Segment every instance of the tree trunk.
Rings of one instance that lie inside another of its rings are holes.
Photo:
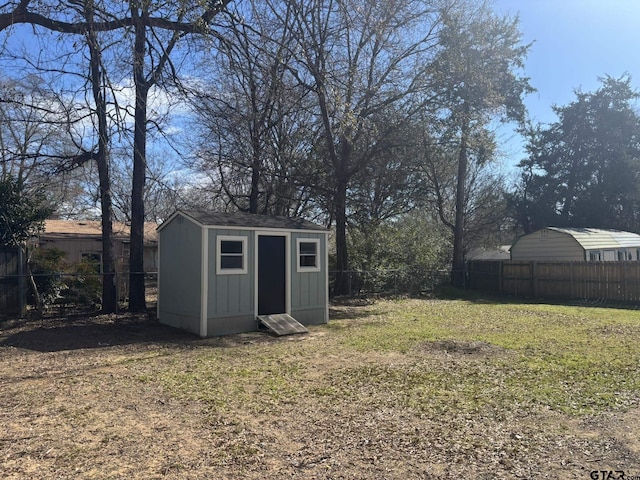
[[[336,269],[337,271],[334,289],[334,295],[346,295],[350,294],[348,273],[349,267],[346,233],[346,182],[339,180],[336,191],[335,206],[336,242]]]
[[[349,283],[349,262],[346,231],[347,221],[347,193],[349,180],[348,167],[352,150],[351,144],[344,135],[340,143],[340,156],[337,163],[336,174],[336,186],[334,202],[334,209],[336,229],[336,281],[334,287],[334,295],[346,295],[351,294]]]
[[[112,221],[113,215],[111,193],[109,165],[109,142],[107,120],[106,97],[103,90],[101,52],[96,32],[91,29],[86,36],[90,54],[90,75],[93,97],[96,107],[96,113],[98,121],[98,152],[96,160],[99,177],[100,196],[102,220],[101,224],[102,228],[102,313],[115,313],[117,309],[117,291],[115,281],[115,262],[112,239],[113,234]],[[92,7],[88,6],[85,15],[88,23],[93,24],[94,14]]]
[[[465,116],[461,130],[460,148],[458,158],[455,223],[454,230],[454,244],[452,270],[452,283],[454,287],[460,288],[464,288],[465,284],[464,251],[464,240],[465,226],[464,222],[466,189],[466,181],[468,158],[467,146],[469,127],[468,112],[465,111]]]
[[[129,295],[129,309],[133,312],[142,312],[146,310],[146,305],[144,275],[144,223],[145,219],[144,200],[144,193],[146,174],[146,130],[147,106],[149,86],[145,80],[144,73],[145,48],[146,34],[145,27],[140,18],[136,2],[132,2],[132,16],[135,28],[135,40],[133,58],[134,82],[136,95],[135,100],[134,137],[131,209]]]
[[[259,198],[260,176],[261,175],[260,168],[260,164],[259,155],[257,152],[256,148],[260,148],[258,146],[254,146],[253,156],[254,156],[252,163],[251,172],[251,187],[249,197],[249,213],[253,214],[257,214],[259,210]]]
[[[98,167],[100,179],[100,187],[102,210],[102,261],[103,265],[102,290],[102,313],[108,314],[117,312],[117,304],[118,300],[117,293],[117,288],[115,278],[115,259],[112,239],[113,233],[111,217],[111,208],[105,208],[105,205],[111,203],[110,191],[104,185],[109,185],[108,172],[106,180],[100,172],[101,168]],[[108,163],[105,158],[103,162]]]

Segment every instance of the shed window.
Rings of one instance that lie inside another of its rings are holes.
[[[247,237],[241,236],[217,236],[217,265],[216,272],[218,275],[225,274],[247,274]]]
[[[590,251],[589,254],[589,260],[592,261],[599,261],[601,260],[601,256],[599,251]]]
[[[297,239],[297,253],[298,257],[297,270],[298,272],[309,271],[320,271],[319,250],[319,239]]]

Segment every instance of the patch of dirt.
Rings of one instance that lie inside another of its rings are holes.
[[[612,335],[623,336],[627,336],[637,338],[640,333],[640,325],[630,325],[617,324],[604,326],[593,330],[596,334],[606,336]]]
[[[608,413],[595,417],[588,417],[580,422],[580,429],[583,438],[588,440],[599,437],[602,432],[606,432],[607,443],[605,450],[611,450],[615,451],[620,463],[627,463],[630,461],[637,461],[640,457],[640,424],[640,408],[635,407],[626,411],[620,412]],[[640,475],[640,463],[637,468],[636,475]]]
[[[463,358],[481,358],[489,356],[510,353],[507,349],[485,342],[479,341],[460,341],[451,339],[428,342],[422,342],[415,350],[433,353],[443,353]]]
[[[329,310],[330,318],[336,320],[352,319],[352,320],[369,316],[370,312],[368,308],[362,308],[373,304],[365,304],[361,305],[355,304],[347,304],[345,305],[335,305],[331,306]]]
[[[329,372],[359,364],[396,364],[403,361],[402,355],[348,353],[344,356],[323,355],[322,342],[330,341],[331,331],[319,328],[307,335],[278,338],[260,332],[204,340],[159,324],[152,317],[125,314],[117,316],[83,316],[36,321],[8,322],[0,326],[0,478],[6,479],[292,479],[502,479],[523,478],[588,479],[590,470],[624,470],[628,476],[640,474],[639,409],[579,419],[548,411],[519,413],[513,406],[504,413],[426,416],[379,398],[355,397],[322,392],[296,399],[284,397],[258,411],[177,397],[153,377],[155,373],[204,349],[242,348],[241,355],[251,356],[253,347],[295,341],[302,347],[317,347],[317,363],[308,366],[307,382],[330,378]],[[419,351],[472,359],[506,352],[488,343],[447,340],[422,343]],[[351,318],[359,318],[359,311],[345,311]]]

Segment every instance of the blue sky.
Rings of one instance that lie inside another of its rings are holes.
[[[494,9],[499,13],[514,15],[518,14],[520,18],[520,29],[523,34],[523,43],[532,43],[524,74],[530,77],[532,86],[538,90],[527,97],[526,102],[531,118],[537,122],[548,123],[556,119],[551,108],[552,104],[565,105],[575,99],[574,90],[578,88],[586,92],[595,90],[599,86],[598,78],[607,75],[618,77],[628,72],[636,89],[640,86],[640,0],[494,0]],[[522,155],[518,139],[507,136],[503,138],[507,165],[515,165]]]

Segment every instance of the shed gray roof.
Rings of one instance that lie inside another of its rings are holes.
[[[570,235],[586,250],[610,248],[629,248],[640,247],[640,235],[630,232],[615,230],[607,230],[591,228],[569,228],[547,227],[547,229]]]
[[[324,227],[300,218],[292,218],[276,216],[244,213],[243,212],[231,213],[212,212],[189,210],[180,210],[176,213],[180,213],[191,218],[198,223],[205,226],[235,227],[266,228],[294,230],[300,230],[327,231]]]

